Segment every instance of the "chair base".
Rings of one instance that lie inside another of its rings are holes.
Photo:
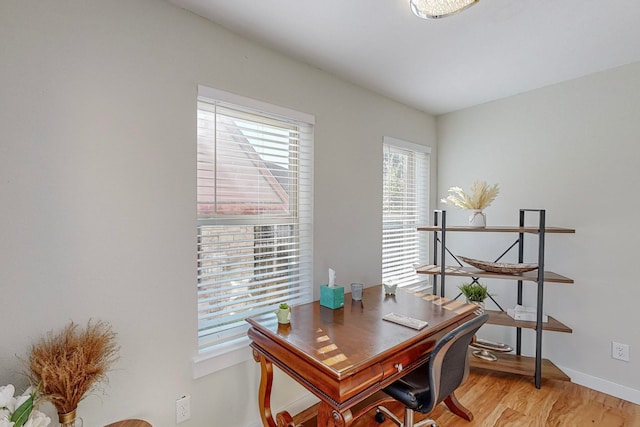
[[[426,419],[414,424],[414,411],[408,408],[405,408],[404,421],[401,420],[387,408],[383,406],[376,406],[376,416],[375,418],[378,423],[382,423],[387,416],[389,419],[400,427],[420,427],[425,426],[434,427],[438,427],[436,423],[433,419]]]

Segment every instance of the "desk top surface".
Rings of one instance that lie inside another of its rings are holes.
[[[322,369],[330,375],[339,378],[379,362],[411,346],[441,334],[444,329],[449,330],[469,317],[478,307],[425,292],[417,293],[399,288],[395,296],[385,295],[381,285],[365,288],[361,302],[352,300],[350,293],[345,294],[344,308],[334,310],[322,306],[316,301],[291,308],[291,322],[287,325],[278,324],[275,314],[247,320],[252,326],[249,334],[255,343],[263,348],[280,348],[293,353]],[[427,326],[420,330],[382,320],[383,316],[393,312],[429,322]]]

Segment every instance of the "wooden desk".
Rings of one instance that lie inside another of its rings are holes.
[[[319,398],[318,427],[333,426],[348,426],[362,414],[376,405],[371,404],[354,414],[350,409],[381,389],[427,361],[436,341],[447,332],[475,316],[476,306],[426,293],[415,294],[399,288],[396,296],[385,296],[381,285],[364,289],[363,301],[351,301],[351,294],[345,294],[345,308],[333,310],[320,306],[317,301],[292,308],[290,325],[279,325],[274,314],[246,320],[252,325],[248,332],[256,362],[261,363],[261,379],[259,393],[260,414],[265,427],[293,427],[292,416],[285,411],[277,415],[277,425],[273,418],[270,405],[274,364]],[[382,315],[393,312],[428,321],[428,326],[419,331],[382,320]],[[454,413],[466,418],[472,415],[453,398],[446,402]]]

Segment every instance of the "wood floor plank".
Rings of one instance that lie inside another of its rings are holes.
[[[435,419],[440,427],[582,427],[587,426],[610,427],[640,427],[640,406],[566,381],[543,380],[542,389],[535,389],[532,378],[496,372],[492,373],[482,370],[472,370],[468,380],[456,393],[460,402],[474,413],[474,421],[468,422],[452,414],[444,404],[440,404],[428,417]],[[379,425],[373,418],[376,413],[372,411],[356,421],[352,427],[391,427],[395,425],[389,419]],[[315,427],[315,416],[312,409],[294,418],[296,425],[302,427]],[[399,403],[388,408],[401,417],[403,409]],[[426,415],[416,414],[415,421],[425,419]]]

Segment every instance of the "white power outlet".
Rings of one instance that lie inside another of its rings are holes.
[[[188,395],[180,398],[176,400],[176,424],[181,423],[190,419],[191,414],[190,401],[190,396]]]
[[[625,361],[630,361],[629,347],[627,344],[617,343],[619,342],[612,341],[612,358]]]

